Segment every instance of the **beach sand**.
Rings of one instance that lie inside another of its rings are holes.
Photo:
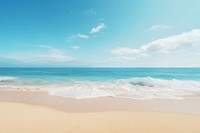
[[[51,96],[44,92],[28,92],[0,91],[0,133],[200,133],[200,121],[199,101],[199,97],[185,99],[189,102],[187,103],[183,100],[134,100],[111,98],[78,99],[80,100]]]

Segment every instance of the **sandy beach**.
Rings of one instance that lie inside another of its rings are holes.
[[[74,99],[52,96],[50,96],[45,92],[15,91],[1,91],[0,94],[0,133],[28,133],[26,132],[35,133],[35,132],[42,133],[92,133],[148,133],[196,133],[200,132],[200,128],[199,124],[200,122],[199,97],[195,96],[186,98],[185,100],[163,100],[159,99],[145,100],[138,100],[122,99],[107,97],[87,99]]]
[[[86,0],[0,0],[0,133],[200,133],[200,19],[198,19],[200,12],[200,0]]]
[[[122,112],[116,111],[85,113],[72,113],[60,111],[53,109],[45,107],[35,105],[31,105],[20,103],[0,102],[1,109],[0,112],[1,119],[0,124],[0,132],[3,133],[39,133],[94,133],[148,133],[185,133],[196,133],[200,132],[200,128],[199,126],[200,120],[200,116],[188,115],[179,114],[171,113],[135,112]]]

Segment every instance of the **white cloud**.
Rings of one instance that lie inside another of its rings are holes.
[[[78,38],[84,39],[88,39],[93,37],[97,37],[98,36],[94,33],[97,33],[101,31],[101,30],[106,28],[105,24],[103,23],[99,24],[99,25],[95,27],[90,30],[90,33],[94,35],[88,36],[90,35],[80,34],[76,35],[72,35],[67,38],[66,42],[72,42]]]
[[[89,36],[82,34],[78,34],[78,37],[81,38],[86,39],[91,38]]]
[[[157,25],[153,25],[149,28],[144,31],[150,31],[159,30],[163,30],[171,28],[170,27],[166,25],[160,24]]]
[[[168,37],[163,39],[159,39],[151,42],[138,48],[135,48],[119,47],[112,50],[111,51],[114,55],[122,57],[136,58],[143,57],[151,55],[155,53],[168,53],[174,51],[179,51],[188,48],[196,46],[200,46],[200,29],[196,29],[189,32],[184,32],[184,33]]]
[[[80,47],[78,46],[71,46],[71,48],[77,50],[75,49],[80,49]]]
[[[134,49],[123,47],[120,47],[116,48],[111,51],[113,54],[118,56],[117,59],[127,59],[125,60],[129,59],[130,61],[131,58],[135,59],[135,58],[148,56],[148,54],[147,53],[143,53],[140,49]]]
[[[101,30],[106,28],[105,24],[103,23],[102,23],[97,26],[91,29],[90,33],[92,34],[100,32]]]

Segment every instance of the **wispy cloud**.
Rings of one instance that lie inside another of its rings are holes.
[[[10,55],[5,58],[7,58],[15,60],[24,64],[31,64],[35,65],[42,64],[52,64],[56,65],[60,63],[65,63],[74,60],[74,58],[67,55],[63,50],[52,47],[48,45],[38,45],[38,47],[43,48],[45,49],[36,52],[30,53],[19,53],[14,55]]]
[[[71,48],[77,50],[75,49],[80,49],[80,47],[78,46],[72,45],[74,46],[70,46]]]
[[[13,66],[17,66],[20,62],[20,61],[13,58],[5,57],[0,57],[0,66],[3,67]]]
[[[76,35],[80,38],[86,39],[91,38],[87,35],[81,34]]]
[[[38,47],[43,48],[49,49],[53,49],[51,46],[47,45],[38,45]]]
[[[94,33],[97,33],[106,28],[106,25],[103,23],[100,24],[90,30],[91,35],[90,33],[90,35],[82,34],[72,35],[67,38],[66,42],[72,42],[78,38],[85,39],[87,39],[96,37],[98,36]]]
[[[97,26],[91,29],[90,33],[92,34],[100,32],[101,30],[106,28],[106,25],[103,23],[102,23]]]
[[[43,60],[48,60],[60,62],[65,62],[73,60],[71,59],[73,58],[65,54],[65,52],[63,50],[59,49],[46,45],[39,45],[39,47],[42,47],[47,49],[48,51],[44,53],[41,53],[37,55],[35,55]]]
[[[70,37],[69,35],[65,41],[66,42],[73,42],[76,38],[77,40],[77,35],[70,35]]]
[[[68,36],[65,42],[73,42],[79,38],[84,39],[89,39],[90,37],[90,36],[83,34],[78,34],[76,35],[72,35]]]
[[[184,32],[184,33],[168,37],[163,39],[159,39],[151,42],[138,48],[135,48],[119,47],[112,50],[111,49],[112,54],[113,54],[119,57],[128,58],[134,58],[145,57],[151,55],[155,53],[168,53],[173,51],[177,51],[183,49],[200,45],[200,29],[196,29],[189,32]]]
[[[92,15],[96,15],[98,13],[93,9],[86,9],[88,10],[84,10],[83,13],[84,14]]]
[[[169,26],[161,24],[157,24],[159,25],[153,25],[144,31],[150,31],[161,30],[165,30],[171,28]]]

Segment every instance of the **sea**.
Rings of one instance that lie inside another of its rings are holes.
[[[67,97],[80,99],[84,98],[107,97],[125,98],[132,99],[152,99],[156,98],[167,99],[182,99],[186,96],[191,95],[195,95],[200,93],[200,68],[0,68],[0,89],[15,90],[22,90],[47,91],[49,95]]]

